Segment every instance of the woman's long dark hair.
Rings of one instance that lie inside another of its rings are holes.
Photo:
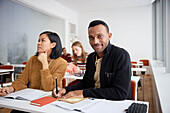
[[[40,38],[41,35],[46,34],[50,40],[52,44],[54,41],[56,44],[57,45],[53,48],[51,53],[50,56],[51,59],[56,59],[61,56],[62,52],[62,47],[59,35],[57,33],[48,31],[46,31],[42,32],[39,36]],[[39,53],[37,51],[36,55],[37,57]]]

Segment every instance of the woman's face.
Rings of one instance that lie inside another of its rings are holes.
[[[48,54],[52,54],[51,53],[53,47],[51,42],[49,38],[46,34],[42,34],[39,38],[37,46],[37,51],[40,53],[45,53],[47,51]]]
[[[77,56],[81,56],[82,52],[82,51],[81,47],[75,46],[72,47],[73,53]]]

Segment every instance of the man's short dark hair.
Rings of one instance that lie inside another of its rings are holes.
[[[109,32],[109,27],[108,26],[104,21],[100,20],[96,20],[92,21],[89,25],[88,29],[91,27],[93,27],[101,24],[105,26],[107,30],[108,34]]]
[[[62,50],[62,51],[67,48],[63,47]]]
[[[49,31],[45,31],[43,32],[38,36],[42,36],[40,35],[46,34],[50,40],[52,44],[54,41],[56,44],[57,45],[53,48],[51,53],[50,56],[51,59],[56,59],[61,56],[62,51],[62,47],[60,38],[58,34],[54,32]],[[36,55],[37,57],[39,53],[37,51]]]

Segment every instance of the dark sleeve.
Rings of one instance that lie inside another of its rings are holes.
[[[106,84],[110,84],[105,86],[107,87],[101,88],[92,88],[84,89],[83,92],[83,96],[86,97],[102,98],[112,100],[122,100],[130,98],[131,94],[130,86],[131,87],[130,83],[131,79],[131,68],[130,57],[128,53],[124,50],[119,53],[116,58],[116,66],[114,67],[116,72],[110,73],[109,78]],[[106,74],[105,76],[107,76]],[[113,78],[114,76],[114,80]]]
[[[72,86],[69,86],[65,87],[66,91],[67,94],[69,91],[80,90],[85,89],[90,86],[87,86],[87,83],[89,83],[89,78],[90,80],[89,75],[90,74],[88,74],[90,70],[89,70],[91,55],[89,55],[87,59],[86,66],[86,70],[85,74],[82,81],[81,79],[80,82]]]

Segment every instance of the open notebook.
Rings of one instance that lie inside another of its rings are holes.
[[[78,98],[73,98],[69,99],[65,99],[67,100],[62,99],[64,100],[56,99],[58,100],[53,103],[52,104],[61,108],[73,111],[76,111],[83,112],[87,109],[88,109],[93,106],[96,105],[96,104],[101,102],[102,101],[104,100],[102,99],[87,98],[84,99],[80,98],[82,99]],[[75,101],[77,102],[74,102]]]
[[[43,97],[51,95],[51,91],[49,92],[48,92],[41,90],[36,89],[26,88],[27,89],[20,90],[16,92],[11,93],[3,97],[13,99],[26,100],[30,101]]]

